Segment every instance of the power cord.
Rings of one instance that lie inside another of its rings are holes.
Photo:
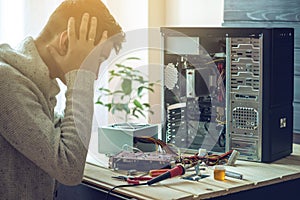
[[[147,185],[147,183],[141,183],[139,184],[130,184],[122,185],[118,185],[109,190],[106,196],[105,200],[109,200],[110,197],[112,192],[114,192],[112,191],[118,188],[125,187],[132,187],[144,185]]]

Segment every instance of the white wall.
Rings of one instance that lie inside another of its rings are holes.
[[[0,0],[0,43],[7,43],[12,45],[16,45],[18,41],[22,40],[24,35],[24,23],[23,19],[24,13],[24,0],[9,0],[11,1],[4,0]]]
[[[34,37],[38,35],[38,34],[45,24],[48,18],[52,12],[55,8],[62,0],[9,0],[0,0],[0,43],[7,43],[13,46],[17,45],[24,37],[29,35]]]
[[[115,17],[121,26],[123,27],[124,31],[129,31],[142,28],[147,28],[148,24],[148,0],[106,0],[104,1],[114,17]]]
[[[48,20],[48,19],[52,13],[55,9],[63,0],[50,0],[52,1],[46,0],[23,0],[25,1],[24,14],[25,12],[24,18],[24,22],[25,26],[24,29],[24,33],[25,35],[29,35],[35,37],[37,36],[45,25]]]
[[[221,26],[223,19],[223,14],[224,0],[166,0],[166,12],[165,25],[168,26]]]

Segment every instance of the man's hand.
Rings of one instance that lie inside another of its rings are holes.
[[[97,27],[97,18],[93,17],[89,20],[89,14],[85,13],[82,18],[79,30],[79,37],[76,36],[75,25],[75,21],[73,17],[70,18],[68,22],[67,33],[68,40],[67,43],[67,49],[63,55],[57,51],[54,47],[50,46],[48,48],[50,53],[60,69],[65,74],[70,71],[79,69],[84,60],[85,60],[92,50],[96,47],[95,42],[96,33]],[[99,62],[94,63],[89,63],[94,66],[83,67],[87,70],[90,70],[96,74],[99,68]],[[108,32],[104,31],[100,43],[104,43],[107,39],[107,33]],[[89,21],[90,21],[90,29],[88,30]]]

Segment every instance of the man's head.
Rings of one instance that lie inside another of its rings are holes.
[[[60,34],[65,31],[70,17],[74,17],[75,21],[76,33],[78,36],[79,26],[80,28],[81,19],[84,13],[88,13],[92,16],[96,17],[98,22],[97,29],[97,34],[95,38],[95,45],[100,41],[103,31],[108,31],[108,37],[114,36],[114,48],[118,51],[121,47],[121,45],[124,40],[124,34],[121,28],[104,4],[103,4],[101,0],[64,0],[60,5],[53,13],[50,17],[47,23],[40,36],[41,36],[50,40],[58,34]],[[116,36],[114,35],[119,34]]]
[[[92,53],[98,56],[90,64],[89,68],[95,69],[95,64],[101,65],[99,64],[108,57],[113,47],[117,53],[120,49],[122,43],[125,39],[125,35],[122,30],[101,0],[65,0],[53,13],[50,17],[46,25],[37,38],[36,38],[35,43],[41,57],[49,69],[51,78],[59,78],[64,81],[64,75],[69,71],[73,69],[78,69],[79,66],[90,52],[93,49],[101,43],[100,47]]]

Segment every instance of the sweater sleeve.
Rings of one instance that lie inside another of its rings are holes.
[[[5,77],[1,78],[0,83],[1,87],[0,92],[0,116],[0,126],[0,133],[18,152],[22,154],[51,176],[60,182],[67,185],[75,185],[81,182],[83,174],[90,136],[93,111],[93,88],[95,77],[93,73],[82,70],[69,72],[66,76],[67,83],[65,116],[62,120],[60,126],[55,127],[52,119],[53,111],[49,110],[49,106],[38,88],[29,80],[22,76],[11,73],[7,73]]]

